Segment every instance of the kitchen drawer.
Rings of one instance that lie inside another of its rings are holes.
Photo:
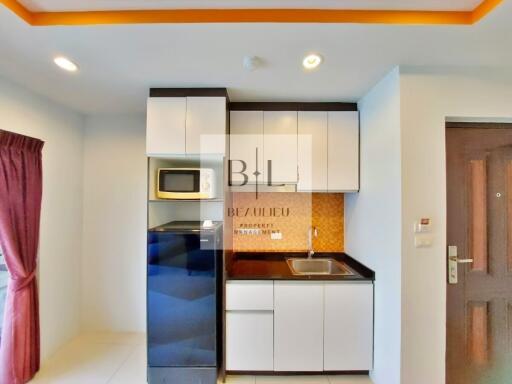
[[[228,281],[226,285],[226,310],[268,310],[272,311],[274,307],[274,285],[273,281]]]

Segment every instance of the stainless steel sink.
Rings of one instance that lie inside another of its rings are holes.
[[[331,258],[314,258],[310,259],[294,258],[290,258],[286,260],[288,265],[294,275],[341,275],[350,276],[355,274],[347,266]]]

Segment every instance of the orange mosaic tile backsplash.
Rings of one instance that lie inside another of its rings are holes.
[[[260,193],[257,200],[254,193],[233,193],[232,200],[233,206],[228,208],[228,212],[233,219],[233,251],[272,252],[294,252],[307,250],[307,244],[308,228],[312,225],[318,229],[318,236],[313,243],[315,252],[344,252],[344,195],[337,193]],[[272,232],[281,232],[282,240],[274,240],[270,237]]]

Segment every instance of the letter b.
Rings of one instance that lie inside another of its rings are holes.
[[[245,161],[241,160],[229,160],[228,166],[229,178],[228,183],[229,181],[229,186],[233,186],[232,178],[233,174],[239,174],[243,176],[243,182],[235,186],[245,186],[248,182],[248,176],[244,173],[247,169],[247,165]],[[235,172],[234,173],[232,169],[233,167],[233,162],[238,162],[242,164],[242,168],[241,171]]]

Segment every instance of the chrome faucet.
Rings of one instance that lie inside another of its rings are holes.
[[[314,238],[318,237],[318,231],[316,227],[312,226],[310,226],[308,230],[308,259],[311,259],[315,252],[314,253],[313,246],[313,236]]]

